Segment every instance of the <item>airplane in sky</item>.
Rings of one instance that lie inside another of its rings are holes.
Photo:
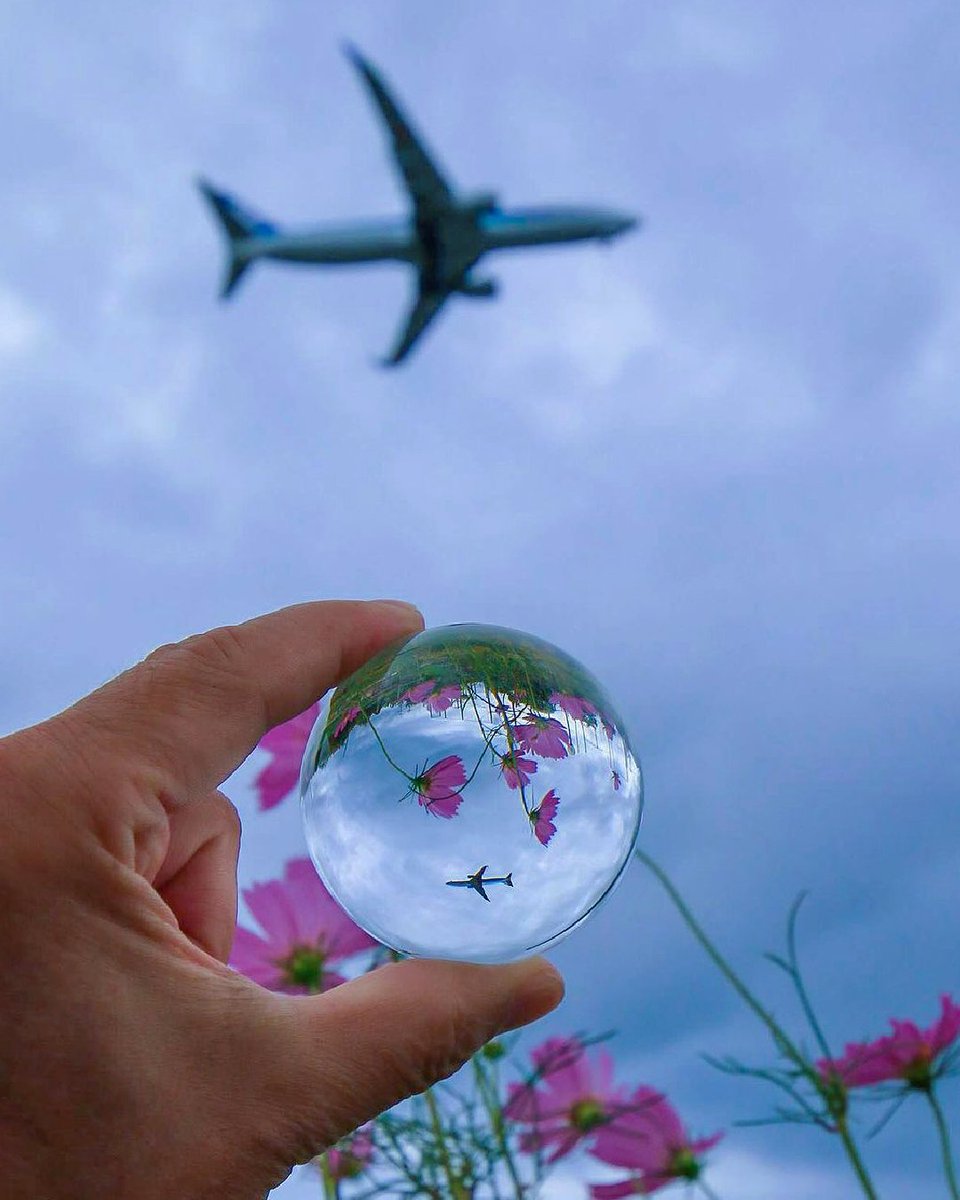
[[[485,873],[488,869],[487,865],[483,865],[475,873],[468,875],[466,879],[447,881],[447,886],[456,887],[472,888],[485,900],[489,902],[489,898],[485,890],[485,885],[500,883],[513,888],[512,872],[503,877],[485,877]]]
[[[485,299],[498,294],[497,280],[477,277],[472,270],[487,252],[588,240],[608,242],[638,225],[637,217],[605,208],[563,205],[502,209],[494,193],[461,194],[455,190],[371,63],[349,44],[345,51],[362,78],[385,123],[393,154],[412,209],[409,218],[379,220],[288,230],[260,216],[202,178],[197,183],[216,213],[228,238],[228,261],[221,296],[230,296],[249,265],[259,259],[302,264],[346,264],[394,261],[410,264],[417,274],[412,304],[391,353],[382,361],[387,366],[402,362],[452,294]]]

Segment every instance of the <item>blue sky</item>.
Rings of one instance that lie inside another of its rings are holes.
[[[787,906],[809,888],[801,941],[810,983],[834,1041],[880,1032],[890,1014],[932,1020],[940,990],[960,991],[956,954],[960,856],[958,704],[960,227],[956,146],[960,17],[948,2],[595,0],[588,12],[539,0],[468,5],[231,0],[151,6],[6,0],[0,7],[0,140],[6,169],[0,204],[0,732],[47,716],[165,641],[310,597],[396,595],[419,602],[430,624],[470,620],[519,627],[556,642],[599,675],[625,716],[644,763],[649,798],[642,835],[748,978],[793,1012],[760,952],[779,945]],[[504,203],[597,202],[643,213],[645,228],[610,248],[582,247],[489,260],[504,289],[496,303],[455,302],[403,372],[370,365],[390,344],[410,286],[401,267],[329,273],[255,267],[229,307],[216,303],[223,248],[191,181],[201,171],[283,223],[403,212],[375,115],[338,47],[349,36],[382,66],[458,185],[498,190]],[[624,1077],[664,1088],[698,1131],[767,1112],[767,1096],[712,1074],[699,1052],[766,1056],[766,1047],[640,867],[597,919],[556,951],[569,998],[539,1032],[618,1027]],[[851,1195],[833,1145],[810,1132],[736,1129],[716,1152],[711,1180],[724,1197],[830,1200]],[[908,1108],[867,1152],[884,1196],[941,1197],[931,1129]],[[246,822],[242,879],[268,878],[304,846],[294,805],[255,815],[249,790],[254,761],[230,785]],[[312,1195],[308,1181],[292,1180],[283,1196]]]

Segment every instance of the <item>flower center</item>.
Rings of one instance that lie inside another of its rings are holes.
[[[670,1169],[671,1176],[675,1178],[683,1178],[689,1180],[697,1180],[701,1172],[701,1166],[689,1148],[685,1147],[675,1152],[671,1160]]]
[[[606,1115],[603,1107],[596,1099],[588,1098],[575,1103],[570,1111],[570,1122],[579,1132],[588,1133],[606,1121]]]
[[[910,1087],[923,1091],[930,1090],[932,1082],[932,1074],[931,1070],[933,1054],[930,1047],[923,1043],[916,1057],[906,1066],[903,1072],[903,1077]]]
[[[322,989],[324,962],[324,953],[318,947],[296,947],[288,958],[279,964],[289,983],[302,987],[313,993],[319,993]]]

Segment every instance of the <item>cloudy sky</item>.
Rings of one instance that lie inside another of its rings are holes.
[[[790,901],[809,888],[800,937],[810,985],[834,1042],[880,1032],[890,1014],[932,1020],[940,990],[960,991],[956,950],[960,840],[957,671],[960,570],[960,229],[957,150],[960,17],[948,1],[594,0],[589,9],[539,0],[443,3],[172,0],[163,6],[0,0],[0,220],[0,733],[53,713],[164,641],[311,597],[390,595],[418,601],[431,624],[471,620],[520,627],[555,642],[597,672],[627,719],[648,780],[642,843],[671,871],[724,948],[795,1029],[797,1014],[761,952],[779,946]],[[191,181],[201,171],[283,223],[402,213],[404,205],[367,99],[338,46],[347,36],[381,64],[458,185],[498,189],[503,203],[598,202],[643,214],[645,228],[614,245],[514,255],[488,264],[504,286],[497,302],[455,301],[405,370],[386,373],[371,364],[391,343],[410,285],[402,267],[327,272],[256,266],[229,306],[216,302],[223,247]],[[540,1033],[616,1028],[623,1078],[664,1088],[697,1132],[768,1113],[772,1097],[712,1073],[700,1052],[769,1060],[767,1046],[639,865],[600,916],[556,951],[569,997]],[[801,1129],[734,1129],[714,1156],[710,1179],[726,1200],[841,1200],[853,1194],[831,1141]],[[929,1122],[909,1105],[866,1151],[883,1196],[928,1200],[944,1195]],[[294,804],[257,816],[250,796],[251,761],[230,785],[245,822],[242,880],[269,878],[304,847]],[[311,1180],[293,1178],[283,1197],[317,1195]],[[960,1087],[945,1099],[960,1124]]]

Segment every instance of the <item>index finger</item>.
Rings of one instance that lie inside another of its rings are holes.
[[[106,749],[116,763],[126,765],[168,801],[176,802],[218,787],[250,753],[266,731],[300,713],[384,646],[423,628],[423,618],[414,607],[397,601],[329,601],[298,604],[237,625],[222,627],[156,650],[145,660],[75,705],[59,719],[82,723],[93,745]]]

